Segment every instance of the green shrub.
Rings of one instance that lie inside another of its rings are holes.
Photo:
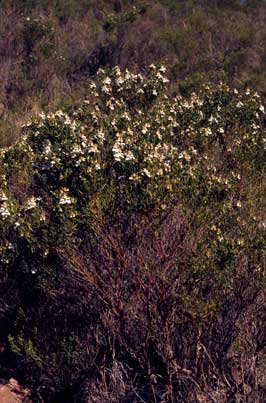
[[[178,376],[178,362],[191,371],[198,359],[193,352],[200,337],[207,340],[218,372],[219,360],[225,364],[230,342],[212,344],[211,337],[224,329],[219,317],[244,281],[249,282],[253,290],[265,285],[265,186],[262,181],[265,171],[266,147],[266,132],[263,126],[264,108],[258,95],[247,91],[241,94],[224,85],[208,86],[187,98],[169,95],[165,66],[151,66],[145,75],[123,72],[117,67],[108,71],[99,70],[96,79],[91,81],[87,99],[68,109],[42,115],[23,126],[23,140],[1,151],[0,214],[1,282],[3,290],[11,282],[18,291],[13,308],[6,304],[6,317],[15,321],[6,334],[12,351],[17,357],[25,377],[44,384],[42,395],[48,402],[57,387],[62,392],[68,383],[75,395],[75,385],[89,378],[93,383],[92,372],[99,381],[101,364],[107,370],[114,367],[116,359],[124,365],[132,365],[136,378],[129,369],[125,376],[141,384],[141,396],[156,400],[163,389],[168,399],[188,399],[188,389]],[[232,308],[243,312],[246,302],[237,300],[224,315],[229,324],[225,337],[232,338]],[[214,369],[204,354],[205,373],[192,375],[201,385]],[[160,380],[152,398],[152,388],[147,380],[154,373]],[[214,323],[208,337],[210,317]],[[189,348],[183,340],[185,334],[189,341]],[[34,367],[37,373],[29,372]]]
[[[262,169],[265,156],[265,138],[260,122],[260,116],[264,111],[257,96],[246,94],[240,95],[221,85],[216,89],[207,89],[199,96],[192,94],[189,100],[169,97],[165,91],[167,80],[164,75],[164,68],[151,67],[148,77],[128,73],[122,74],[117,67],[107,74],[100,70],[96,81],[91,84],[89,98],[69,112],[58,111],[43,116],[24,126],[24,139],[2,153],[1,212],[4,237],[1,248],[9,256],[16,253],[16,239],[26,240],[32,250],[41,250],[46,255],[51,248],[64,247],[71,238],[70,244],[83,242],[80,235],[94,218],[108,214],[115,219],[123,214],[126,220],[136,209],[145,214],[159,214],[174,203],[183,203],[185,208],[213,208],[217,205],[228,214],[234,216],[238,190],[244,170],[251,175],[258,169]],[[16,177],[23,178],[24,194],[19,189],[21,182],[14,183]],[[8,245],[15,238],[15,244]]]

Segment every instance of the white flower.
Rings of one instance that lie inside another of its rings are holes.
[[[60,117],[58,118],[62,118],[64,115],[64,114],[62,110],[58,110],[57,112],[56,110],[55,116]]]
[[[99,150],[96,144],[92,143],[91,142],[88,146],[88,150],[87,148],[88,153],[99,153]]]
[[[138,174],[134,173],[129,177],[129,181],[130,180],[134,182],[136,182],[140,179],[139,178]]]
[[[0,196],[0,200],[3,201],[7,201],[8,199],[5,193],[1,193]]]
[[[70,204],[73,202],[73,198],[71,198],[68,194],[69,191],[68,188],[62,188],[60,192],[60,196],[59,205],[63,205]]]
[[[162,77],[161,81],[165,84],[169,82],[169,81],[166,77]]]
[[[151,176],[151,174],[145,167],[142,172],[144,173],[142,174],[144,174],[148,177],[150,178]]]
[[[43,150],[44,154],[49,154],[51,151],[51,147],[52,146],[48,145],[44,147],[44,152]]]
[[[185,151],[184,151],[180,153],[178,157],[179,159],[183,159],[187,161],[190,161],[191,160],[191,156]]]
[[[9,211],[7,206],[5,202],[0,208],[0,214],[3,219],[4,219],[10,216],[12,214]]]
[[[111,79],[108,77],[107,77],[103,80],[103,84],[107,85],[111,84]]]
[[[39,116],[42,120],[46,119],[46,116],[42,111],[39,115]]]
[[[6,258],[1,258],[0,262],[1,260],[1,263],[8,264],[9,262],[10,261]]]
[[[209,119],[209,122],[212,123],[214,122],[217,123],[217,119],[215,117],[214,118],[212,114]]]
[[[147,128],[145,127],[141,130],[143,134],[146,134],[147,132]]]
[[[134,153],[133,155],[132,151],[127,151],[129,152],[125,153],[125,160],[128,161],[133,161],[135,160]]]
[[[37,198],[36,200],[35,197],[31,197],[27,202],[27,203],[24,208],[26,212],[27,211],[35,208],[37,204],[36,203]]]
[[[105,133],[104,132],[100,130],[101,131],[97,132],[96,137],[102,141],[103,141],[105,137]]]
[[[122,77],[118,77],[116,80],[116,82],[118,85],[122,85],[124,83],[124,79]]]
[[[8,251],[9,250],[13,250],[14,252],[15,248],[15,247],[10,241],[7,246]]]
[[[60,198],[59,203],[61,205],[70,204],[72,203],[72,199],[68,196],[62,196],[64,197]]]
[[[65,115],[65,120],[64,121],[65,125],[69,125],[69,127],[72,123],[72,122],[69,116],[67,115]]]
[[[115,161],[120,162],[123,158],[123,153],[118,151],[117,152],[113,150],[114,157]]]

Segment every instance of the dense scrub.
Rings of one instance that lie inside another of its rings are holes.
[[[2,145],[9,145],[19,133],[13,127],[19,127],[26,115],[36,114],[45,108],[58,108],[86,95],[84,84],[89,76],[93,76],[100,67],[104,68],[119,65],[122,69],[129,68],[134,71],[141,72],[151,63],[165,61],[169,66],[169,75],[174,91],[179,91],[183,94],[189,94],[199,88],[205,80],[216,82],[221,79],[235,87],[245,87],[251,85],[265,97],[265,31],[266,5],[264,1],[253,0],[248,1],[228,0],[209,1],[153,0],[100,0],[2,0],[0,11],[0,117],[2,121],[0,127]]]
[[[265,401],[265,228],[266,224],[265,189],[266,134],[264,108],[258,95],[248,89],[244,91],[231,90],[224,84],[205,86],[188,98],[170,94],[165,68],[151,65],[145,75],[123,72],[117,67],[108,71],[100,70],[88,86],[87,98],[73,106],[37,117],[23,127],[22,139],[12,146],[1,151],[0,214],[1,235],[0,312],[1,372],[3,376],[12,375],[31,388],[33,399],[38,402],[202,402]]]

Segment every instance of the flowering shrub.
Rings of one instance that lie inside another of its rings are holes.
[[[113,290],[120,304],[126,294],[130,302],[139,296],[139,314],[129,302],[127,316],[140,329],[145,297],[149,292],[133,293],[145,284],[150,284],[152,299],[160,298],[158,305],[169,303],[172,309],[178,307],[181,316],[195,318],[201,323],[220,308],[241,279],[249,277],[263,285],[265,274],[265,209],[263,195],[266,187],[261,180],[265,171],[266,149],[265,113],[259,97],[248,90],[241,94],[221,84],[214,88],[206,86],[198,95],[194,94],[188,99],[172,95],[168,87],[165,68],[151,65],[146,75],[123,72],[117,67],[108,72],[100,70],[90,85],[87,99],[67,110],[44,114],[24,126],[22,139],[14,145],[1,151],[0,178],[1,273],[5,276],[25,276],[27,283],[52,295],[57,286],[56,273],[61,268],[60,258],[73,260],[73,255],[86,250],[88,262],[88,272],[74,268],[75,275],[88,283],[117,316],[119,309],[111,297],[104,294],[106,285]],[[148,252],[149,246],[147,239],[156,239],[156,248],[140,258],[134,248],[139,242],[137,235],[142,227],[149,224],[152,228],[153,236],[144,234]],[[185,224],[177,228],[171,224],[166,228],[162,247],[156,237],[160,236],[161,223],[177,209]],[[99,237],[103,227],[124,235],[119,237],[120,248],[129,248],[123,259],[116,242],[106,236]],[[22,354],[22,345],[30,345],[35,353],[27,356],[38,357],[38,367],[42,366],[38,350],[28,338],[24,343],[21,334],[18,351]],[[132,267],[122,275],[114,263],[119,255],[125,267]],[[96,274],[89,271],[96,261],[100,266]],[[154,317],[154,329],[159,332],[161,322]],[[151,301],[154,314],[158,311]],[[13,347],[16,339],[10,335]],[[117,284],[119,278],[122,284],[120,289]],[[159,345],[160,355],[164,356]],[[169,241],[169,252],[166,245]]]
[[[193,94],[189,100],[167,95],[167,80],[164,67],[151,66],[147,76],[137,75],[114,68],[108,73],[100,70],[95,81],[90,84],[89,98],[68,112],[59,111],[45,115],[25,125],[23,139],[13,146],[1,151],[1,225],[4,236],[1,246],[3,262],[7,262],[9,256],[16,253],[16,239],[23,238],[34,248],[47,255],[50,247],[62,246],[71,238],[71,243],[82,240],[81,230],[88,226],[92,219],[106,213],[115,217],[122,213],[128,216],[134,211],[159,214],[175,203],[182,203],[184,210],[205,208],[209,211],[215,203],[219,208],[218,216],[211,218],[213,230],[218,225],[216,235],[219,242],[224,241],[220,226],[238,216],[236,211],[241,210],[240,189],[243,173],[247,170],[257,173],[263,166],[266,147],[265,130],[261,127],[264,109],[257,94],[252,95],[249,91],[241,95],[221,85],[214,89],[206,87],[199,96]],[[241,244],[235,233],[235,242]]]

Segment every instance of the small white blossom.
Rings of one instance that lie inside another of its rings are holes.
[[[26,211],[36,208],[37,204],[36,201],[39,199],[36,199],[33,195],[27,202],[24,208],[25,210]]]

